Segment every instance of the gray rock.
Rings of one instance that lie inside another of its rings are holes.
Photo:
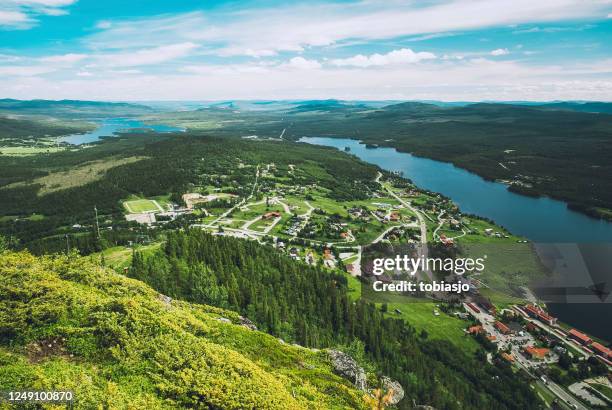
[[[231,320],[223,317],[220,317],[216,319],[219,321],[225,323],[231,323]]]
[[[172,302],[172,298],[168,296],[161,294],[159,294],[158,297],[159,300],[163,302],[166,307],[170,307],[170,306]]]
[[[400,402],[403,398],[405,394],[403,388],[400,383],[388,377],[384,376],[382,378],[382,383],[384,391],[387,392],[392,391],[389,404],[395,405]]]
[[[239,324],[242,326],[251,330],[257,331],[258,329],[254,323],[252,321],[245,317],[241,316],[239,316]]]
[[[348,355],[338,350],[329,350],[328,353],[331,359],[332,365],[336,373],[345,378],[352,381],[357,388],[363,391],[367,391],[367,384],[366,375],[364,369],[359,366],[355,360]]]

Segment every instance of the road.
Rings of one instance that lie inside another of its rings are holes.
[[[420,238],[421,246],[420,253],[423,258],[426,259],[428,258],[427,236],[427,226],[424,218],[422,214],[418,211],[408,202],[404,200],[394,193],[390,188],[386,187],[381,183],[381,186],[393,197],[403,205],[417,216],[418,222],[420,229]],[[433,281],[433,274],[430,269],[424,271],[428,277],[430,281]],[[380,177],[380,173],[377,177],[376,181],[380,183],[379,181]]]
[[[256,187],[258,183],[259,173],[259,165],[256,166],[255,180],[251,192],[248,197],[243,199],[237,204],[222,214],[212,222],[202,226],[213,227],[221,220],[231,213],[237,208],[240,207],[250,199],[253,197]]]
[[[590,410],[580,402],[564,389],[562,387],[551,381],[544,385],[556,396],[560,399],[565,403],[568,404],[575,409],[582,410]]]

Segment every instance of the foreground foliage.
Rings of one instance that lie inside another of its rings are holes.
[[[403,319],[390,318],[372,304],[361,301],[354,302],[349,295],[346,277],[330,271],[299,264],[272,249],[251,241],[215,237],[198,229],[169,234],[165,245],[158,251],[147,255],[135,254],[129,274],[150,284],[159,291],[174,297],[236,310],[254,320],[259,327],[283,339],[311,347],[326,347],[361,343],[365,348],[365,359],[376,364],[379,371],[401,382],[407,397],[398,404],[402,408],[412,408],[412,400],[443,409],[472,408],[476,409],[537,408],[537,400],[520,374],[514,374],[508,365],[500,362],[493,366],[467,355],[448,340],[421,340],[411,326],[406,325]]]
[[[0,386],[6,390],[71,390],[75,392],[76,408],[213,408],[236,409],[259,408],[295,409],[306,408],[359,408],[365,405],[361,394],[347,381],[333,374],[324,353],[282,343],[272,336],[237,325],[239,318],[237,313],[208,306],[169,300],[142,283],[99,267],[76,255],[35,257],[27,253],[5,253],[0,254]]]

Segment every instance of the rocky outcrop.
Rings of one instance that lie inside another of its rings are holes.
[[[240,325],[251,330],[257,331],[258,329],[256,326],[252,321],[245,317],[241,316],[239,316],[238,320]]]
[[[328,352],[335,373],[352,381],[357,388],[363,391],[367,391],[367,381],[366,374],[363,368],[360,367],[355,360],[348,355],[338,350],[329,350]]]
[[[367,377],[365,372],[352,357],[338,350],[328,350],[327,352],[331,360],[333,369],[335,373],[353,382],[356,387],[362,391],[368,392]],[[387,405],[397,405],[404,397],[405,393],[400,383],[384,375],[381,380],[384,393],[391,392]]]
[[[171,297],[164,295],[160,293],[158,296],[158,299],[162,302],[163,302],[166,308],[170,308],[171,307],[172,299]]]
[[[382,380],[383,391],[388,392],[392,392],[389,400],[388,404],[395,405],[400,402],[403,398],[405,394],[403,388],[400,383],[383,375]]]

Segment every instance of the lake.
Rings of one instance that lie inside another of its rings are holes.
[[[399,152],[393,148],[368,148],[357,140],[341,138],[313,137],[305,137],[299,140],[307,143],[334,147],[342,150],[346,147],[350,147],[350,153],[365,161],[376,165],[388,171],[399,171],[421,188],[440,193],[452,199],[460,208],[462,212],[489,218],[514,233],[525,237],[534,242],[547,243],[569,242],[576,243],[603,243],[612,241],[612,223],[595,219],[568,209],[564,202],[544,197],[538,198],[524,196],[510,192],[504,184],[488,181],[475,174],[447,163],[419,157],[406,153]],[[551,304],[547,305],[551,312],[567,323],[571,323],[585,331],[608,340],[612,340],[612,327],[609,322],[612,315],[612,303],[600,304]]]
[[[72,144],[77,145],[98,141],[101,137],[112,136],[122,132],[135,132],[139,133],[148,132],[181,132],[185,129],[161,124],[146,124],[139,120],[128,118],[109,118],[101,121],[96,129],[90,132],[79,134],[74,134],[60,138],[60,141]]]

